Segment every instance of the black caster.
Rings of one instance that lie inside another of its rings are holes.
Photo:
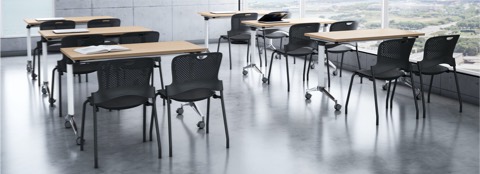
[[[275,54],[275,59],[281,59],[281,57],[277,54],[276,56]]]
[[[85,139],[81,139],[81,137],[77,137],[76,142],[77,145],[82,145],[85,141]]]
[[[184,112],[183,108],[178,108],[176,111],[176,112],[178,115],[182,115]]]
[[[263,76],[262,81],[263,83],[267,83],[268,82],[268,78],[264,77]]]
[[[31,72],[33,68],[32,65],[32,61],[27,61],[27,63],[26,68],[27,72]]]
[[[52,107],[53,105],[53,104],[57,101],[53,98],[49,98],[49,102]]]
[[[48,87],[46,86],[42,86],[42,90],[41,88],[42,94],[47,94],[49,91]]]
[[[311,66],[310,64],[310,69],[314,69],[315,67],[315,65],[313,63]]]
[[[420,100],[421,98],[421,94],[419,92],[418,94],[416,94],[415,98],[417,99],[415,100]]]
[[[340,110],[342,106],[339,104],[335,104],[334,108],[335,108],[336,111],[340,111]]]
[[[249,74],[248,73],[248,71],[244,70],[243,70],[242,74],[245,75]]]
[[[197,123],[197,127],[200,129],[203,129],[205,126],[205,122],[204,121],[200,121]]]
[[[334,75],[332,76],[337,76],[338,73],[336,69],[335,72],[334,70],[332,74]]]
[[[387,90],[388,86],[388,83],[384,83],[386,84],[382,85],[382,89],[385,90]]]
[[[32,72],[31,76],[32,80],[36,80],[37,75],[36,74]]]
[[[65,121],[64,124],[65,128],[69,129],[70,127],[71,129],[71,125],[69,121]]]
[[[305,98],[308,100],[310,100],[312,96],[311,94],[307,92],[305,95]]]

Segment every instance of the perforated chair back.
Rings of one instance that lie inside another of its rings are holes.
[[[232,36],[244,33],[248,33],[249,29],[249,27],[242,23],[241,22],[245,20],[257,20],[258,16],[258,14],[256,13],[241,13],[237,14],[234,14],[231,18],[231,30],[227,32],[229,36]]]
[[[439,36],[430,38],[426,41],[424,49],[424,54],[423,59],[420,64],[422,69],[423,68],[427,68],[438,65],[444,63],[451,65],[449,66],[454,66],[456,65],[455,61],[453,57],[454,50],[460,36],[461,35],[446,35],[444,36]]]
[[[377,63],[373,66],[375,70],[375,73],[379,73],[394,69],[410,71],[410,64],[409,59],[412,48],[416,38],[406,38],[404,39],[399,39],[383,41],[379,46],[377,56]]]
[[[221,83],[222,82],[218,79],[218,75],[221,63],[222,58],[222,54],[218,52],[211,53],[193,54],[182,55],[175,57],[172,61],[172,84],[167,86],[167,95],[173,95],[195,89],[207,89],[216,91],[223,90]]]
[[[88,21],[87,26],[87,28],[93,28],[110,27],[116,27],[120,26],[121,22],[121,20],[117,18],[108,18],[104,19],[96,19]]]
[[[128,33],[124,34],[119,37],[119,43],[121,44],[140,43],[154,42],[158,42],[159,38],[159,33],[156,31],[148,31],[146,32],[138,32]]]
[[[307,23],[303,24],[297,24],[290,27],[289,34],[289,42],[285,47],[285,51],[291,51],[299,48],[306,47],[310,47],[314,48],[316,42],[310,39],[309,37],[305,36],[305,33],[318,32],[320,24],[318,23]]]
[[[76,27],[76,23],[74,21],[68,20],[54,20],[52,21],[46,21],[41,23],[39,28],[41,29],[39,30],[46,30],[63,29],[73,29]]]
[[[121,95],[127,95],[128,90],[137,89],[144,89],[150,87],[150,77],[153,70],[154,61],[150,58],[136,58],[134,59],[119,60],[107,61],[99,62],[97,66],[98,88],[98,92],[108,92],[117,89],[127,90]]]
[[[332,24],[331,25],[329,31],[341,31],[352,30],[356,30],[358,26],[358,23],[355,21],[339,21],[341,22],[336,22]]]

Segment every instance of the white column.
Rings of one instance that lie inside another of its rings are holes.
[[[74,79],[73,74],[73,64],[67,64],[67,74],[66,72],[67,78],[67,95],[68,115],[73,116],[74,114],[74,88],[73,83]]]
[[[387,28],[389,27],[388,14],[388,0],[382,0],[382,25],[381,23],[382,28]]]

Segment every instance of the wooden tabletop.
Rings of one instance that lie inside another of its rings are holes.
[[[68,36],[84,35],[91,34],[99,34],[107,36],[112,35],[120,35],[131,32],[138,32],[151,31],[153,30],[144,27],[138,26],[121,26],[119,27],[112,27],[92,28],[88,28],[89,32],[77,33],[69,33],[59,34],[53,33],[53,30],[40,30],[39,32],[42,37],[48,39],[55,39],[62,38]]]
[[[77,23],[86,23],[91,20],[96,19],[113,18],[112,16],[84,16],[82,17],[65,17],[65,20],[69,20],[73,21]],[[35,25],[38,25],[45,21],[38,21],[34,19],[24,19],[25,23],[28,23],[26,24],[31,26]]]
[[[260,10],[257,10],[253,11],[236,11],[233,13],[220,13],[202,12],[198,12],[201,16],[211,18],[229,17],[233,16],[234,14],[243,13],[259,13],[257,14],[262,15],[270,13],[272,11]]]
[[[266,28],[273,27],[289,26],[297,24],[308,23],[313,23],[330,24],[336,22],[336,21],[328,19],[318,18],[294,18],[290,19],[286,19],[283,21],[288,21],[288,22],[268,23],[261,23],[256,20],[252,20],[242,21],[242,23],[247,25],[249,26]]]
[[[166,42],[155,42],[147,43],[125,44],[119,45],[131,49],[128,51],[124,51],[94,54],[87,55],[78,53],[73,50],[79,47],[61,48],[61,52],[72,60],[75,61],[96,60],[107,59],[120,58],[133,57],[152,56],[172,54],[190,53],[197,52],[203,52],[207,51],[207,48],[196,45],[186,41],[170,41]]]
[[[355,30],[344,31],[326,32],[310,33],[306,33],[305,36],[316,39],[331,42],[352,42],[363,41],[380,40],[400,38],[409,37],[416,37],[425,35],[425,33],[418,32],[405,30],[395,29],[387,28],[389,29],[377,29]]]

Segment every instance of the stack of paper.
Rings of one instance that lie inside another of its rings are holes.
[[[74,49],[74,51],[79,53],[82,54],[95,54],[111,52],[123,51],[127,51],[131,49],[117,45],[99,45],[97,46],[91,46],[79,48]]]
[[[80,29],[63,29],[53,30],[53,33],[59,34],[70,33],[78,33],[89,32],[89,30],[84,28]]]

